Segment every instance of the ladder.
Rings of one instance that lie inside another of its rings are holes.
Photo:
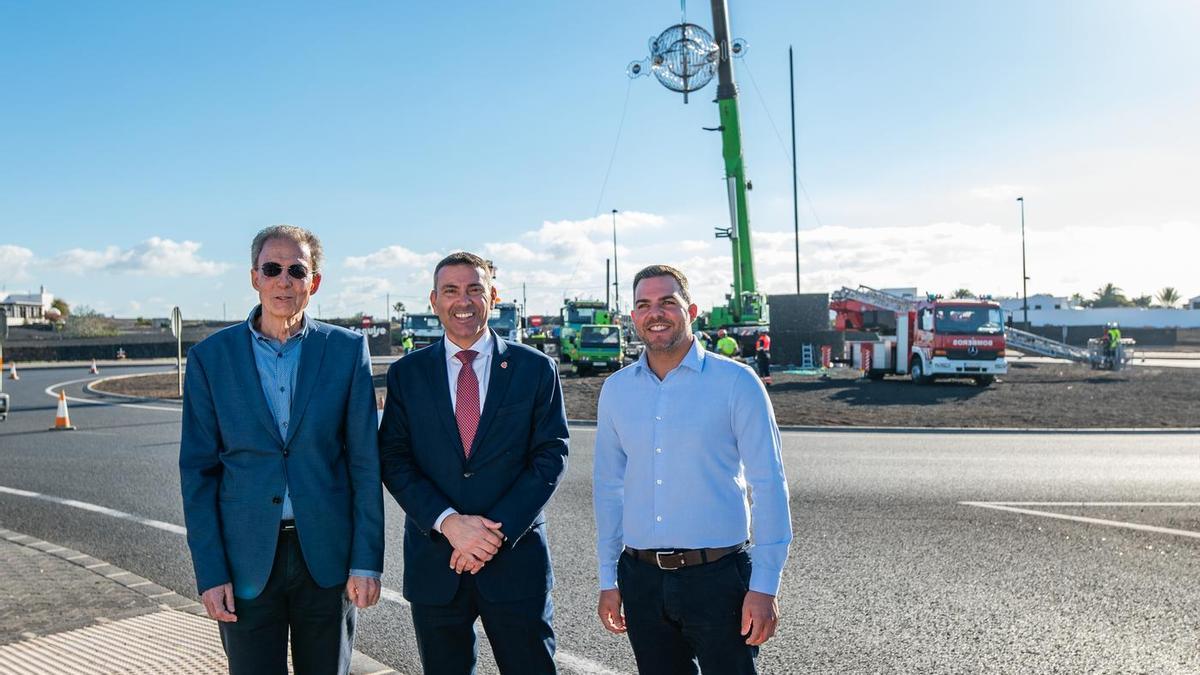
[[[905,313],[914,310],[917,303],[912,300],[881,291],[865,286],[860,286],[855,289],[844,287],[830,295],[833,301],[844,300],[851,300],[859,302],[865,305],[887,309],[896,313]]]
[[[1088,349],[1073,346],[1038,335],[1007,326],[1005,332],[1006,346],[1025,352],[1034,353],[1049,357],[1058,358],[1089,364],[1092,360]]]
[[[801,369],[811,370],[815,368],[813,346],[812,344],[802,344],[802,358]]]

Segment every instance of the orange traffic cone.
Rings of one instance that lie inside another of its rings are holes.
[[[76,427],[70,424],[65,390],[60,390],[57,412],[54,426],[49,430],[76,430]]]
[[[15,361],[10,363],[10,372],[9,379],[14,380],[19,380],[20,378],[17,371],[17,366]]]
[[[90,374],[99,374],[99,371],[97,363],[93,358],[91,366],[89,370]]]

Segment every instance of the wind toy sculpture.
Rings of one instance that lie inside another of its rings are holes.
[[[689,93],[702,89],[716,76],[718,81],[717,98],[720,126],[705,130],[721,132],[730,214],[730,227],[716,227],[716,237],[730,239],[733,259],[733,292],[728,297],[728,306],[714,308],[702,328],[716,328],[741,325],[760,325],[765,323],[763,298],[756,289],[746,196],[747,188],[742,150],[736,87],[731,59],[744,55],[748,46],[742,39],[730,40],[727,0],[711,0],[714,30],[712,34],[696,24],[688,23],[685,16],[679,24],[671,26],[649,41],[650,54],[647,59],[630,63],[626,71],[631,79],[651,74],[666,88],[683,94],[686,105]]]

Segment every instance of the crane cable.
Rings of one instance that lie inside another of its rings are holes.
[[[592,220],[597,217],[606,192],[607,187],[625,124],[633,81],[632,79],[628,79],[627,86],[617,131],[596,204],[593,213]],[[566,299],[568,289],[574,281],[584,254],[581,252],[577,259],[573,268],[572,274],[563,290],[564,299]]]

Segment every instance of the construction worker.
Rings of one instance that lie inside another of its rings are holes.
[[[713,346],[709,335],[703,331],[695,331],[693,334],[694,338],[698,340],[701,347],[707,351],[712,351]]]
[[[411,353],[414,349],[413,335],[411,331],[404,331],[402,342],[401,344],[404,356]]]
[[[1121,334],[1118,323],[1114,322],[1109,325],[1108,334],[1108,350],[1111,356],[1112,370],[1118,370],[1121,366],[1121,355],[1120,351],[1121,345]]]
[[[771,340],[769,334],[765,331],[759,334],[756,343],[756,361],[758,374],[765,384],[769,386],[773,383],[770,373],[770,352]]]
[[[729,335],[725,329],[719,329],[717,335],[718,335],[717,348],[718,353],[729,358],[736,358],[740,350],[738,343],[733,337]]]

